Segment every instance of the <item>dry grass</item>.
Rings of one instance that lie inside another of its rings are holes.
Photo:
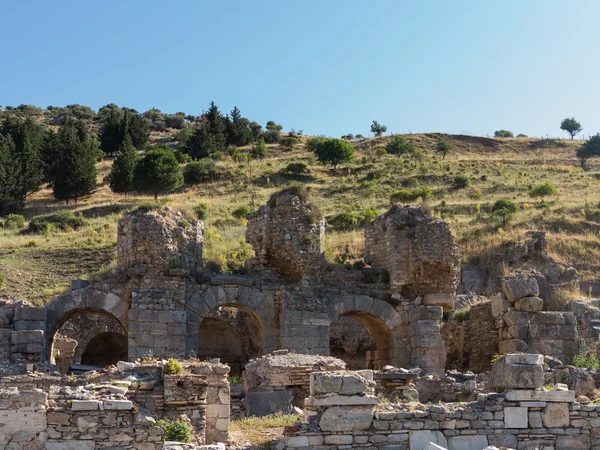
[[[230,429],[234,441],[242,440],[255,446],[269,448],[269,444],[274,440],[282,437],[284,427],[296,424],[302,418],[298,415],[286,415],[281,413],[277,413],[263,417],[249,417],[231,421]]]
[[[574,151],[582,142],[532,139],[499,139],[431,134],[406,135],[426,153],[421,161],[391,156],[375,156],[375,150],[389,138],[366,139],[354,143],[357,148],[355,160],[343,167],[336,178],[329,167],[321,166],[300,144],[291,153],[270,145],[270,157],[264,161],[248,163],[244,155],[248,148],[241,149],[242,156],[237,162],[228,156],[217,162],[218,168],[227,176],[215,182],[183,188],[165,198],[168,205],[194,217],[194,207],[201,202],[207,205],[205,260],[225,271],[240,270],[244,259],[253,252],[244,241],[245,221],[233,217],[232,211],[240,205],[255,209],[264,204],[271,194],[292,182],[300,181],[309,187],[314,201],[328,217],[346,210],[358,212],[371,208],[382,214],[388,207],[391,194],[403,188],[429,185],[434,197],[426,201],[434,213],[447,220],[454,231],[465,263],[469,262],[501,272],[511,269],[497,262],[497,251],[508,242],[520,239],[527,230],[547,230],[551,255],[558,261],[576,267],[584,280],[596,279],[600,257],[600,165],[592,161],[590,171],[581,171]],[[113,161],[107,160],[98,164],[100,184],[95,194],[67,207],[89,219],[89,226],[70,232],[31,236],[8,230],[0,232],[0,269],[9,279],[3,294],[45,301],[42,292],[50,292],[75,277],[106,271],[113,263],[117,221],[123,212],[149,200],[149,196],[113,194],[103,181]],[[329,262],[351,263],[362,258],[364,243],[362,230],[339,232],[327,230],[325,253]],[[45,188],[31,196],[23,213],[27,220],[39,215],[67,208],[66,204],[53,200],[50,189]],[[497,198],[511,199],[520,205],[515,220],[504,230],[490,218],[491,206]],[[54,255],[62,253],[78,259],[78,255],[99,255],[94,263],[77,265],[53,280],[49,274],[40,278],[38,271],[48,274],[59,272],[64,261]],[[549,207],[539,208],[539,200],[529,197],[530,187],[548,181],[558,188],[557,196],[545,199]],[[308,166],[309,174],[295,179],[280,172],[291,162],[303,162]],[[440,136],[453,142],[456,149],[444,159],[433,151]],[[452,180],[458,174],[470,176],[471,184],[467,189],[452,189]]]

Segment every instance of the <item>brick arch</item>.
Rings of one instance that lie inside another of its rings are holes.
[[[399,367],[408,367],[411,363],[411,352],[409,340],[409,327],[408,320],[390,304],[378,299],[362,295],[344,296],[331,299],[328,308],[328,314],[331,322],[340,317],[351,317],[363,323],[377,344],[377,352],[374,356],[374,366],[380,366],[390,364]]]
[[[203,291],[196,292],[186,302],[187,323],[186,332],[186,355],[196,351],[198,346],[198,332],[203,319],[212,311],[221,306],[236,307],[250,314],[258,323],[262,329],[261,338],[261,353],[268,353],[278,348],[278,325],[274,300],[272,294],[266,294],[257,289],[240,285],[210,286]]]
[[[66,321],[75,314],[88,311],[103,313],[115,318],[123,327],[127,332],[127,312],[130,305],[116,295],[111,293],[107,293],[91,288],[85,288],[76,290],[57,296],[45,306],[46,312],[46,330],[47,348],[50,348],[55,334]]]

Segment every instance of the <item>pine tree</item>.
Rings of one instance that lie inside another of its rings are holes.
[[[97,177],[96,162],[97,143],[88,133],[82,141],[81,128],[70,119],[62,125],[57,136],[59,150],[54,172],[53,191],[54,197],[59,200],[65,200],[68,205],[70,200],[77,200],[81,197],[91,194],[95,190]]]
[[[129,135],[134,148],[141,149],[147,145],[149,138],[149,128],[146,120],[133,109],[123,108],[123,110],[115,109],[109,109],[100,132],[100,146],[105,153],[112,155],[118,151],[121,144],[125,140],[125,135]]]
[[[6,215],[23,209],[25,205],[26,195],[20,184],[20,167],[14,163],[16,156],[16,147],[11,135],[4,136],[0,135],[0,215]]]
[[[235,146],[244,146],[253,141],[253,134],[250,128],[250,121],[242,116],[240,110],[236,107],[230,112],[230,118],[228,122],[227,133],[227,144]]]
[[[170,192],[183,185],[184,182],[182,169],[172,151],[167,148],[157,148],[146,153],[144,157],[137,162],[134,171],[133,183],[136,191],[143,192],[147,192],[153,194],[155,199],[161,194]]]
[[[186,153],[191,157],[196,160],[208,157],[212,154],[223,153],[227,140],[227,120],[222,116],[214,102],[211,102],[209,110],[202,116],[200,124],[194,133],[188,140],[183,150]]]
[[[118,193],[128,193],[134,191],[133,179],[133,175],[137,159],[137,152],[131,141],[130,135],[126,135],[124,140],[120,147],[118,155],[114,162],[109,175],[109,184],[112,191]]]

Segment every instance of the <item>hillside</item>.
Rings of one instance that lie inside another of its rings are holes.
[[[458,240],[464,262],[490,266],[503,271],[501,262],[496,260],[496,252],[503,243],[518,239],[528,230],[547,230],[551,256],[560,262],[577,268],[581,279],[591,281],[598,278],[600,249],[600,167],[593,160],[588,171],[581,170],[575,151],[582,141],[548,140],[521,138],[493,139],[459,135],[415,134],[404,137],[424,151],[421,160],[382,154],[376,150],[391,138],[385,137],[352,141],[357,151],[353,162],[342,167],[335,177],[332,169],[321,165],[304,147],[307,137],[291,151],[285,151],[277,145],[269,145],[270,156],[263,161],[247,161],[245,154],[249,148],[241,148],[236,161],[229,155],[216,162],[222,177],[214,182],[185,187],[161,200],[195,218],[194,207],[203,202],[207,211],[204,259],[212,270],[238,271],[252,250],[244,241],[245,219],[234,217],[233,211],[244,206],[252,210],[264,204],[272,193],[293,182],[309,185],[314,201],[328,217],[347,211],[359,215],[373,208],[379,215],[390,206],[390,195],[402,189],[430,188],[431,196],[426,202],[436,214],[449,221]],[[46,187],[29,197],[23,214],[27,221],[38,215],[69,208],[89,220],[88,225],[68,232],[51,231],[43,235],[23,234],[15,230],[3,230],[0,236],[0,271],[8,278],[1,295],[42,303],[68,288],[69,279],[81,277],[101,277],[114,265],[117,219],[123,211],[153,199],[148,196],[123,196],[112,193],[105,180],[112,163],[110,158],[98,164],[100,185],[93,195],[68,206],[53,199],[51,191]],[[328,227],[326,241],[326,257],[330,262],[351,263],[362,258],[363,236],[361,228],[338,230]],[[511,199],[518,204],[517,214],[504,230],[490,214],[492,204],[499,198]],[[543,203],[529,196],[530,187],[548,181],[555,185],[559,193],[544,199]],[[444,159],[433,151],[440,136],[453,143],[455,149]],[[293,161],[307,164],[308,173],[298,176],[287,175],[282,170]],[[452,188],[455,175],[467,175],[471,184],[465,188]],[[164,133],[151,136],[154,142],[166,143],[170,135]]]

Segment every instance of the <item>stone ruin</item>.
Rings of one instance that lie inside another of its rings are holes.
[[[117,267],[111,278],[96,283],[75,280],[71,290],[39,308],[15,301],[0,304],[0,389],[7,389],[5,413],[0,413],[6,448],[111,448],[157,449],[163,445],[149,418],[185,417],[197,436],[193,446],[227,441],[232,404],[227,376],[230,368],[216,360],[201,365],[194,357],[221,358],[243,374],[245,397],[236,413],[258,415],[301,408],[307,415],[306,423],[288,430],[277,448],[349,448],[422,449],[431,443],[446,448],[482,448],[492,445],[510,448],[600,448],[600,438],[595,435],[597,411],[587,396],[594,397],[600,374],[567,366],[575,354],[596,349],[600,331],[600,308],[597,300],[571,301],[564,305],[549,300],[555,286],[573,283],[573,272],[548,264],[544,234],[536,233],[523,251],[547,263],[547,272],[523,272],[501,279],[499,295],[473,297],[464,321],[447,320],[457,305],[467,304],[455,295],[459,284],[460,258],[449,225],[420,206],[397,205],[365,226],[365,269],[326,263],[323,255],[325,222],[316,208],[291,189],[272,197],[269,204],[248,215],[246,238],[256,254],[246,262],[246,275],[215,275],[202,266],[203,225],[167,207],[154,211],[138,210],[125,214],[118,226]],[[348,349],[365,348],[363,358],[331,347],[345,335],[331,330],[350,319],[367,330],[369,343],[352,342]],[[172,357],[189,361],[186,375],[157,376],[161,369],[145,367],[142,362]],[[25,412],[15,395],[17,391],[40,417],[23,439],[15,427]],[[63,373],[96,371],[122,380],[128,389],[116,389],[108,379],[67,378],[55,369]],[[363,370],[348,372],[346,362],[329,356],[334,353],[348,358],[348,363],[365,365]],[[109,365],[117,364],[136,373],[119,375]],[[490,361],[495,353],[508,354],[492,366]],[[231,353],[235,338],[243,341]],[[553,383],[562,389],[543,389]],[[423,402],[446,403],[427,407]]]

